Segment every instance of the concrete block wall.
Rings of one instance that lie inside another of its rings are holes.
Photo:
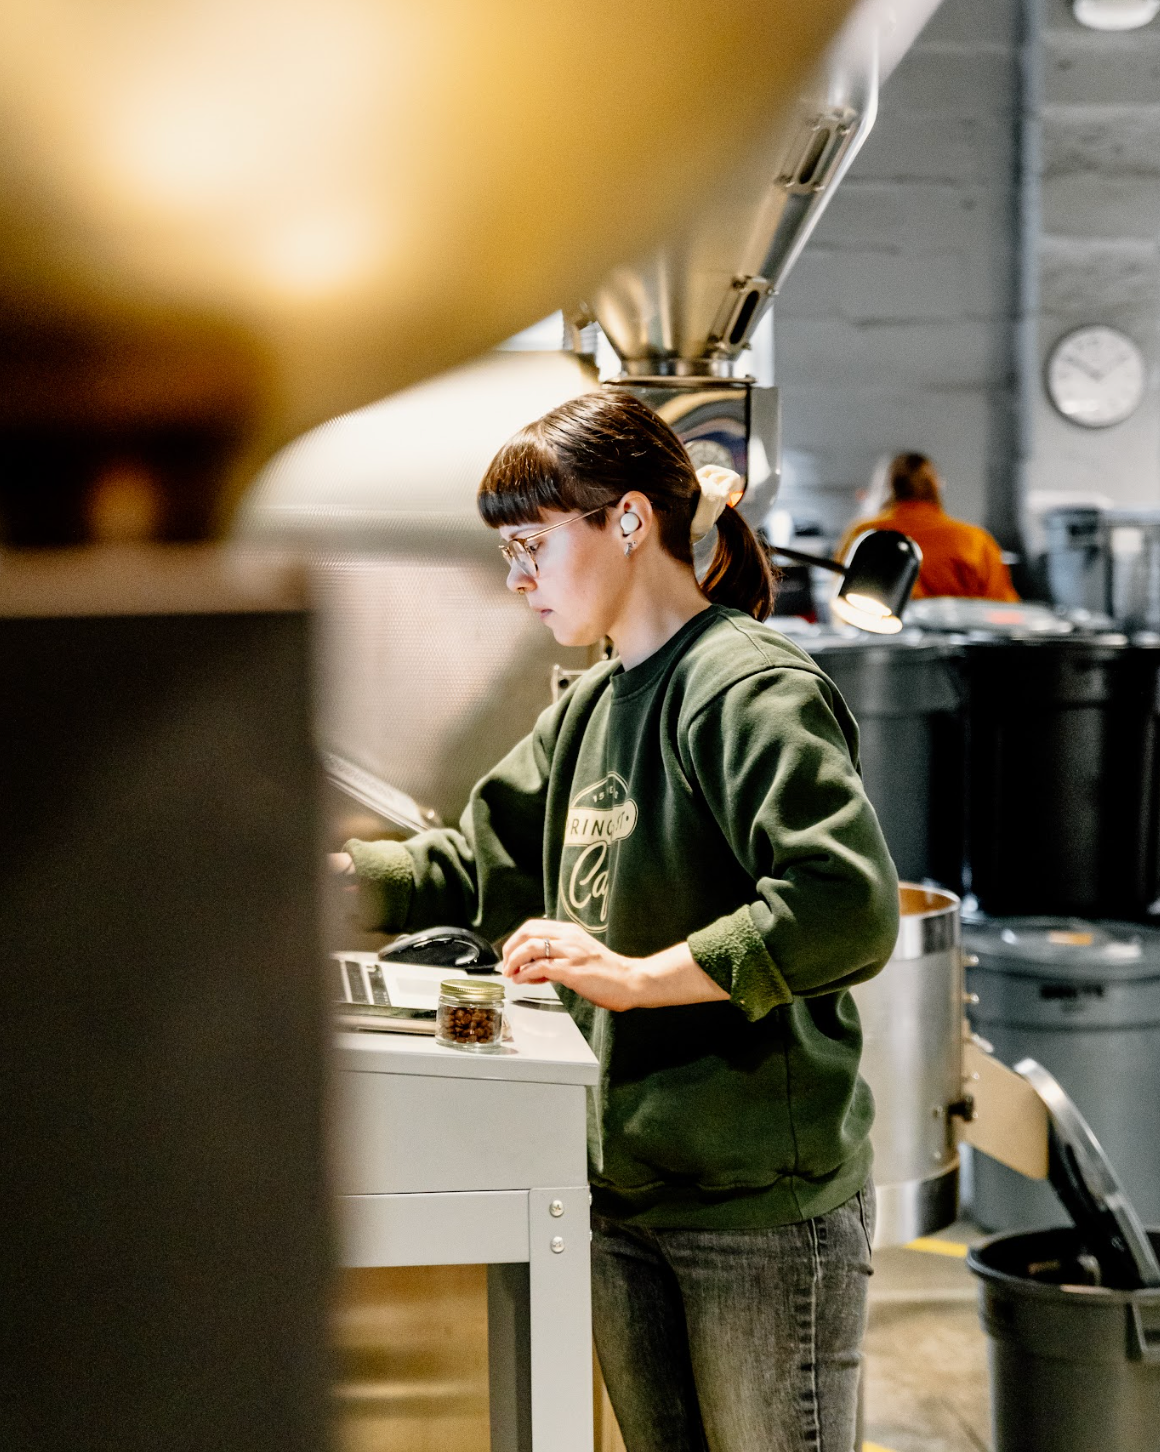
[[[775,304],[776,375],[782,394],[785,452],[782,502],[799,518],[812,517],[834,535],[855,512],[879,459],[906,448],[927,452],[936,460],[948,484],[950,505],[960,516],[990,525],[1013,543],[1016,460],[1015,314],[1017,309],[1021,0],[946,0],[883,88],[876,125]]]
[[[1122,507],[1160,506],[1160,21],[1130,33],[1096,33],[1076,23],[1067,0],[1035,0],[1032,38],[1033,92],[1028,116],[1030,217],[1038,221],[1027,239],[1035,285],[1029,300],[1025,365],[1026,440],[1025,489],[1101,493]],[[1051,407],[1042,384],[1043,369],[1054,342],[1073,328],[1091,323],[1105,323],[1127,332],[1143,350],[1150,371],[1142,406],[1124,424],[1090,431],[1066,421]]]

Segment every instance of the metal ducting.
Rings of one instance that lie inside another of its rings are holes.
[[[710,212],[684,236],[632,263],[613,269],[575,319],[579,325],[597,320],[624,365],[617,385],[631,389],[670,423],[698,462],[734,468],[747,482],[766,482],[744,510],[755,523],[765,514],[777,493],[781,429],[776,389],[755,389],[753,378],[733,378],[737,362],[872,128],[877,112],[879,82],[892,68],[936,7],[937,0],[888,5],[883,0],[865,0],[856,9],[795,102],[755,144],[747,164],[740,166]],[[760,438],[770,467],[768,481],[749,481],[750,435]]]
[[[753,161],[706,218],[685,237],[611,273],[593,296],[591,311],[620,357],[628,377],[729,376],[768,304],[802,250],[836,188],[869,133],[876,115],[878,86],[878,39],[876,18],[859,12],[790,111],[761,141]]]

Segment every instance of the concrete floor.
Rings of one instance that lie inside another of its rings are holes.
[[[336,1321],[339,1380],[337,1399],[339,1452],[488,1452],[485,1274],[480,1266],[346,1272],[342,1278]],[[978,1322],[975,1284],[963,1260],[963,1247],[981,1234],[962,1222],[932,1239],[938,1250],[898,1249],[876,1253],[868,1337],[864,1452],[987,1452],[990,1446],[986,1342]],[[605,1424],[597,1452],[618,1452],[623,1445],[613,1427]]]
[[[965,1246],[983,1237],[981,1231],[964,1221],[919,1244],[928,1249],[893,1249],[875,1253],[866,1352],[865,1430],[866,1452],[989,1452],[990,1442],[987,1343],[978,1321],[976,1281],[965,1266]]]

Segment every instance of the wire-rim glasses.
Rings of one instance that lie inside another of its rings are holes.
[[[605,510],[609,506],[601,506],[585,513],[562,521],[557,524],[519,539],[514,538],[500,543],[498,547],[508,565],[514,564],[524,573],[532,577],[538,576],[538,567],[535,560],[536,548],[533,543],[552,531],[588,518]]]

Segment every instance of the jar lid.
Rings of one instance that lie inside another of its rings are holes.
[[[502,1004],[505,996],[505,984],[501,981],[482,979],[459,978],[442,981],[440,987],[441,997],[460,1003],[474,1005],[485,1005]]]
[[[1106,980],[1128,980],[1160,977],[1160,934],[1154,929],[1130,923],[1095,922],[1065,917],[1021,917],[963,923],[963,947],[980,957],[980,966],[1019,976],[1061,978],[1098,976]]]

